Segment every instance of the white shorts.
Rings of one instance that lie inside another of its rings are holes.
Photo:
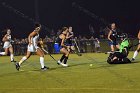
[[[28,47],[27,51],[32,52],[36,52],[39,47],[38,46],[34,46],[32,43],[29,47],[29,44]]]
[[[8,48],[12,46],[10,42],[5,42],[3,48]]]

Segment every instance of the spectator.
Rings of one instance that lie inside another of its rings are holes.
[[[26,47],[28,43],[27,43],[25,39],[22,39],[20,43],[21,51],[20,50],[20,55],[25,55],[27,47],[26,49]]]
[[[99,52],[100,46],[100,40],[99,42],[98,38],[95,38],[94,42],[95,46],[95,52],[99,53],[100,51]]]
[[[90,40],[89,38],[92,48],[92,50],[90,51],[94,52],[94,47],[95,49],[94,44],[94,40],[95,40],[93,36],[91,36]]]
[[[55,33],[53,29],[52,30],[50,33],[51,38],[52,37],[55,36]]]

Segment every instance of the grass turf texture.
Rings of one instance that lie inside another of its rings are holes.
[[[17,71],[15,68],[14,63],[10,63],[9,58],[10,57],[3,56],[5,57],[0,56],[0,93],[140,93],[140,63],[139,59],[140,57],[137,57],[137,59],[135,63],[129,64],[119,64],[113,65],[107,64],[106,59],[109,56],[102,53],[89,53],[87,54],[83,54],[83,56],[78,56],[74,54],[71,54],[68,61],[70,67],[66,68],[56,64],[57,63],[48,56],[50,55],[45,55],[45,64],[50,67],[50,69],[46,71],[41,71],[40,68],[39,57],[35,55],[31,56],[31,58],[24,63],[21,68],[22,71]],[[60,55],[52,55],[57,59],[58,59],[62,56]],[[15,59],[18,60],[22,57],[20,56],[16,56]],[[132,51],[129,56],[131,59],[132,55]],[[94,64],[91,67],[90,64]]]

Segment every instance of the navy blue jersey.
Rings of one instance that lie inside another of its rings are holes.
[[[118,34],[117,30],[111,30],[112,32],[111,37],[110,35],[111,40],[116,41],[118,36]]]
[[[65,42],[67,46],[72,46],[73,45],[72,42],[73,36],[71,37],[65,40],[67,41]],[[68,37],[72,35],[74,35],[74,33],[73,32],[69,32],[69,36]]]

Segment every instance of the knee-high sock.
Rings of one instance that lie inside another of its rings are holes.
[[[19,61],[19,65],[21,65],[26,59],[27,61],[27,57],[25,56]]]
[[[138,53],[137,49],[134,53],[133,58],[135,59],[138,54]]]
[[[64,64],[67,64],[68,57],[65,57],[64,62]]]
[[[0,55],[5,55],[5,52],[0,52]]]
[[[44,68],[44,57],[40,57],[40,60],[41,68]]]
[[[14,55],[12,54],[10,54],[11,61],[14,61]]]
[[[60,60],[62,63],[63,59],[64,61],[65,55],[63,55]]]

